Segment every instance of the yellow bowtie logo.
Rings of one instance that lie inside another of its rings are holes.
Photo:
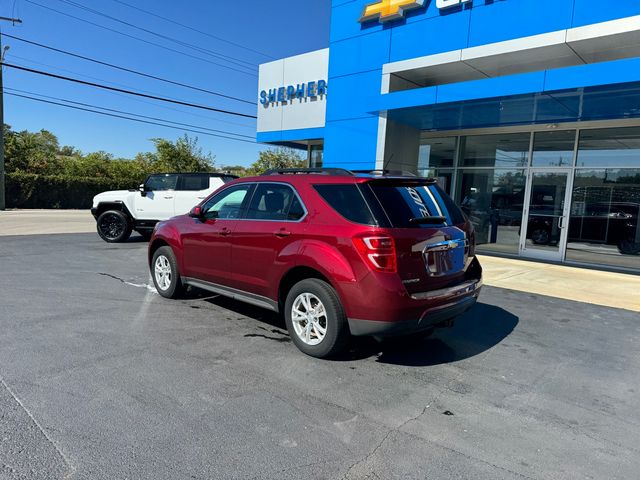
[[[366,22],[379,19],[380,22],[385,22],[403,17],[406,11],[424,6],[425,0],[381,0],[366,6],[360,19],[360,23]]]

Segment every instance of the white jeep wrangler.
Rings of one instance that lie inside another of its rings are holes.
[[[97,232],[105,242],[114,243],[127,241],[134,229],[146,239],[150,238],[156,223],[174,216],[188,213],[191,209],[224,184],[236,178],[232,175],[213,173],[190,173],[186,174],[153,174],[137,189],[125,191],[111,191],[102,193],[94,197],[91,212],[97,221]]]

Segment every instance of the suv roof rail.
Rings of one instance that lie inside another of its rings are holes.
[[[339,168],[298,168],[300,169],[292,168],[285,169],[272,169],[267,171],[262,174],[262,176],[278,175],[293,174],[316,174],[338,176],[353,176],[353,172],[345,169]]]
[[[355,170],[351,172],[358,174],[366,174],[386,176],[393,176],[414,177],[418,177],[414,173],[406,171],[397,170],[379,169],[374,169],[370,170]]]

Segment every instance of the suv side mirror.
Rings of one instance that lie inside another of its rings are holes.
[[[198,219],[202,218],[203,214],[202,208],[199,206],[194,206],[189,213],[189,216],[193,218],[198,218]]]
[[[147,191],[144,183],[139,185],[138,190],[140,191],[141,195],[141,196],[145,197],[147,193]]]

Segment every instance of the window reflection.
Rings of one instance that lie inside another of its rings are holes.
[[[458,198],[462,199],[460,205],[473,224],[476,230],[476,240],[481,249],[511,253],[518,253],[525,187],[525,170],[499,170],[462,170],[459,179]]]
[[[620,128],[581,130],[577,167],[637,167],[640,163],[640,127],[626,127]]]
[[[574,185],[569,228],[569,238],[566,259],[575,261],[633,268],[640,268],[640,226],[638,222],[640,211],[640,169],[578,169],[576,173]]]
[[[472,136],[461,138],[461,144],[463,147],[463,166],[488,167],[503,167],[507,168],[524,167],[528,165],[529,152],[531,133],[517,133],[513,134]]]

